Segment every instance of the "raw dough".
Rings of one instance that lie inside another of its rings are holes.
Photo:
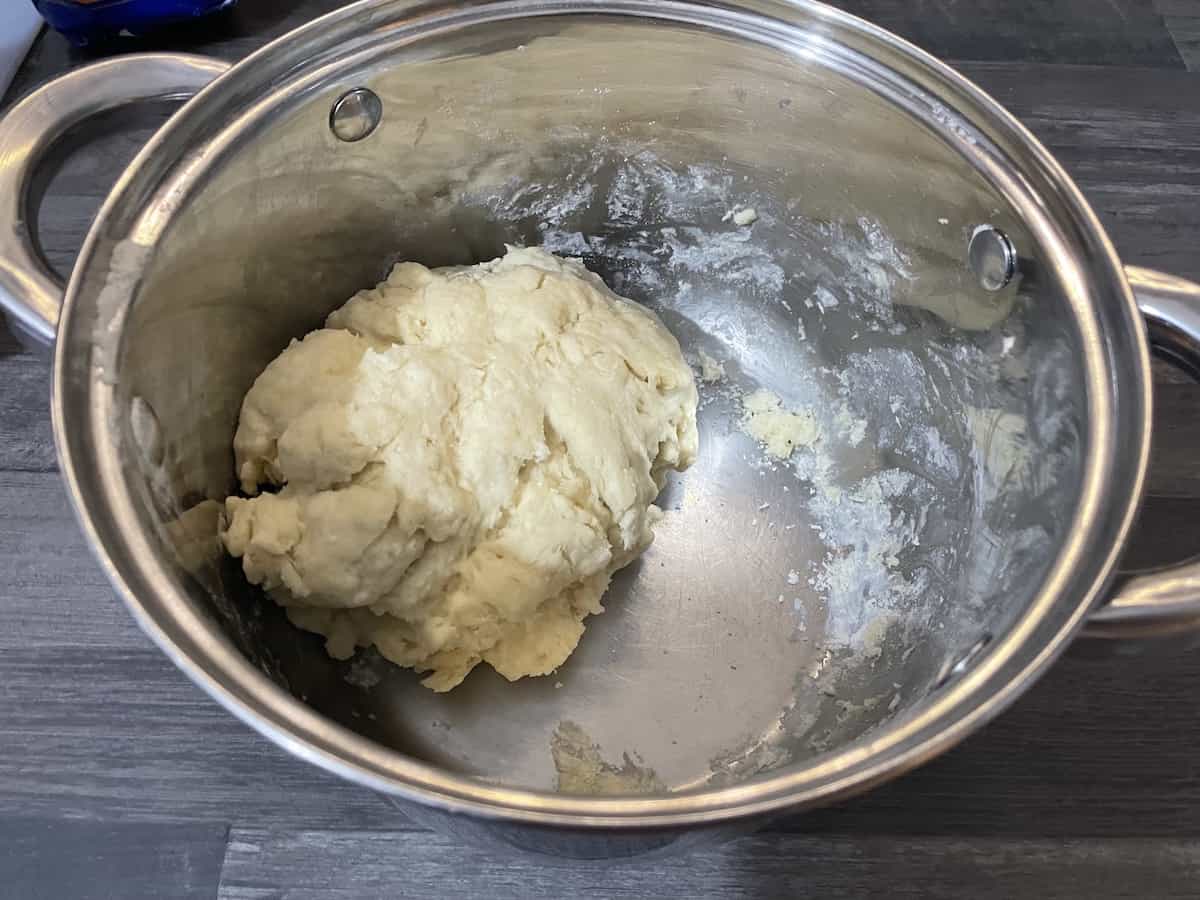
[[[700,378],[702,382],[709,383],[713,383],[721,381],[726,377],[726,373],[724,369],[724,364],[700,349],[699,356],[701,367],[701,373]]]
[[[732,221],[739,226],[744,226],[752,224],[759,218],[757,212],[753,207],[740,209],[734,212],[732,216]]]
[[[623,764],[619,767],[605,761],[598,746],[581,726],[571,721],[560,721],[551,738],[551,752],[557,774],[556,790],[561,793],[592,795],[611,795],[664,793],[668,789],[654,770],[637,764],[627,752],[623,756]]]
[[[776,394],[764,389],[760,389],[743,398],[743,410],[742,429],[753,438],[763,445],[769,455],[782,460],[788,459],[796,447],[813,445],[819,438],[820,430],[813,413],[806,409],[791,411],[783,407],[782,401]]]
[[[585,616],[603,611],[600,600],[613,573],[647,548],[661,511],[652,504],[669,469],[684,470],[697,454],[696,386],[676,341],[651,312],[612,293],[577,260],[560,259],[542,250],[510,247],[504,257],[474,267],[431,270],[414,263],[400,263],[378,287],[361,292],[327,318],[327,326],[292,344],[262,373],[246,396],[234,444],[238,477],[250,499],[228,497],[223,541],[253,583],[264,585],[297,626],[326,635],[328,653],[342,659],[373,643],[388,660],[430,673],[423,683],[440,692],[455,686],[482,660],[510,679],[553,672],[577,646]],[[258,494],[263,484],[282,485],[278,493]]]

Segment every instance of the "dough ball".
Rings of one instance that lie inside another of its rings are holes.
[[[614,294],[580,263],[542,251],[510,247],[504,257],[477,266],[431,270],[415,263],[400,263],[378,287],[361,292],[328,317],[327,327],[294,342],[261,374],[245,398],[234,442],[237,475],[248,498],[228,497],[222,539],[252,582],[263,586],[299,627],[325,635],[329,652],[340,659],[369,644],[397,664],[430,673],[423,683],[436,690],[451,690],[482,660],[510,679],[551,673],[572,653],[614,573],[648,547],[660,512],[653,504],[669,469],[684,470],[695,458],[697,390],[677,342],[651,312]]]

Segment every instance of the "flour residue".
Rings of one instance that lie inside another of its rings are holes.
[[[754,239],[749,224],[770,219],[754,196],[741,197],[742,190],[729,173],[710,165],[669,166],[650,151],[642,150],[622,156],[616,163],[601,153],[579,158],[568,178],[553,185],[514,179],[504,190],[481,198],[492,214],[502,221],[535,221],[540,245],[561,255],[603,259],[612,264],[611,286],[620,291],[632,283],[646,290],[667,289],[671,282],[698,278],[775,297],[785,285],[785,272],[769,248]],[[597,208],[603,208],[603,217],[596,217]],[[603,183],[603,197],[597,195]]]
[[[372,649],[358,654],[350,660],[343,679],[346,683],[364,690],[368,690],[381,683],[380,666],[389,665],[377,652]]]
[[[1025,484],[1031,480],[1034,462],[1027,432],[1027,422],[1024,417],[1001,409],[980,409],[969,406],[966,411],[968,423],[984,464],[983,472],[993,491],[997,491],[1008,483]]]
[[[604,760],[599,747],[581,726],[571,721],[564,720],[559,723],[551,738],[551,752],[557,776],[556,790],[562,793],[596,795],[642,794],[666,792],[667,788],[653,769],[638,764],[625,752],[620,767]]]
[[[927,584],[922,572],[906,574],[899,565],[902,552],[919,544],[924,509],[906,510],[904,501],[916,498],[920,485],[918,476],[896,469],[886,469],[870,475],[836,494],[818,490],[810,501],[817,521],[821,523],[821,537],[828,549],[820,566],[808,582],[825,596],[829,612],[827,638],[842,645],[850,642],[882,610],[899,609],[925,591]]]
[[[803,734],[810,749],[849,731],[854,715],[874,723],[902,707],[899,685],[838,696],[848,672],[884,670],[883,658],[909,668],[972,645],[984,623],[1017,606],[994,598],[1024,592],[1046,562],[1052,535],[1071,510],[1046,498],[1069,494],[1078,456],[1077,387],[1071,380],[1070,342],[1050,336],[1037,346],[1024,330],[1013,296],[983,298],[963,291],[953,259],[899,245],[882,222],[853,210],[842,220],[806,216],[803,194],[774,194],[770,173],[739,174],[716,166],[667,164],[643,146],[626,152],[617,142],[579,156],[564,189],[540,186],[556,200],[529,207],[534,239],[558,253],[584,257],[615,289],[655,308],[679,338],[698,376],[701,412],[719,433],[746,436],[727,457],[765,487],[747,503],[745,526],[756,538],[786,549],[776,552],[762,602],[794,613],[794,637],[806,654],[803,694],[828,692],[828,702],[788,712],[777,728],[714,762],[714,771],[745,773],[783,764],[788,737]],[[803,500],[803,519],[788,519],[784,497]]]
[[[785,279],[784,271],[774,260],[769,252],[754,242],[750,231],[714,231],[697,227],[683,227],[662,229],[670,267],[692,276],[701,275],[729,285],[777,294],[783,287]]]

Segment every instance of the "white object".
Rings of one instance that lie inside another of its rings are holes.
[[[42,20],[29,0],[0,0],[0,99],[4,96],[42,24]]]
[[[613,574],[648,547],[661,512],[653,503],[669,469],[686,469],[697,453],[697,389],[677,342],[651,312],[614,294],[577,260],[562,260],[542,250],[510,248],[504,257],[476,267],[432,270],[411,262],[398,265],[380,286],[357,294],[319,329],[285,350],[259,377],[245,398],[234,444],[239,479],[249,495],[267,483],[286,485],[276,494],[227,499],[224,541],[251,581],[265,586],[298,626],[326,635],[329,654],[342,658],[369,644],[398,664],[432,672],[423,683],[437,691],[452,689],[482,660],[510,679],[551,673],[572,653]]]
[[[739,226],[746,226],[754,223],[758,217],[757,211],[752,207],[739,209],[732,214],[732,221]]]

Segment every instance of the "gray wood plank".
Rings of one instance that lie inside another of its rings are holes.
[[[147,641],[115,596],[86,543],[69,506],[61,481],[56,473],[0,472],[0,573],[0,611],[4,626],[0,631],[0,673],[9,661],[3,654],[9,650],[31,651],[46,648],[76,647],[82,649],[146,649]]]
[[[219,875],[225,852],[228,826],[223,823],[162,824],[134,823],[110,823],[17,817],[6,814],[0,821],[0,893],[15,900],[208,900],[217,894]]]
[[[1193,687],[1200,679],[1200,661],[1194,653],[1154,659],[1091,660],[1068,655],[1005,714],[950,753],[899,780],[840,806],[781,822],[777,827],[790,830],[952,835],[1161,836],[1200,837],[1200,818],[1193,809],[1200,786],[1200,760],[1194,750],[1200,737],[1200,717]]]
[[[50,417],[50,363],[48,355],[30,352],[16,342],[4,322],[0,320],[0,470],[37,472],[54,471],[57,467]]]
[[[1109,0],[1101,5],[1091,0],[1067,0],[1016,5],[1006,0],[834,0],[833,4],[901,35],[936,56],[949,59],[1000,60],[1182,68],[1190,43],[1173,36],[1154,0]],[[117,45],[120,51],[176,50],[205,53],[233,61],[320,14],[342,7],[348,0],[312,0],[291,4],[268,0],[243,0],[217,17],[166,29],[146,38],[124,40]],[[7,103],[51,74],[111,52],[72,48],[58,35],[47,31],[37,39],[5,99]],[[1186,19],[1187,11],[1173,14],[1171,19]]]
[[[1150,494],[1144,498],[1139,525],[1122,560],[1122,567],[1128,571],[1149,570],[1195,557],[1200,554],[1200,537],[1197,533],[1196,523],[1200,513],[1200,505],[1193,496],[1181,497],[1158,494]]]
[[[141,632],[104,577],[75,522],[57,473],[0,472],[0,687],[0,809],[10,812],[135,820],[221,819],[233,814],[357,822],[395,826],[404,819],[381,800],[291,758],[234,719],[187,680]]]
[[[1200,243],[1200,90],[1197,73],[1148,70],[1111,70],[1101,67],[1018,65],[1002,63],[969,63],[960,68],[1018,117],[1057,157],[1086,194],[1126,262],[1161,268],[1200,281],[1200,256],[1194,250]]]
[[[1162,16],[1166,27],[1186,67],[1192,71],[1200,71],[1200,5],[1194,0],[1155,0],[1155,7]]]
[[[382,799],[294,759],[237,721],[176,671],[161,653],[148,646],[143,651],[83,650],[73,647],[5,650],[0,718],[5,724],[0,740],[0,807],[9,815],[80,818],[110,822],[164,821],[169,822],[239,820],[270,821],[298,826],[306,822],[333,826],[406,827],[406,819]]]
[[[1193,383],[1168,383],[1156,382],[1154,393],[1154,441],[1151,470],[1147,488],[1149,493],[1159,496],[1200,498],[1200,393],[1200,386]],[[1196,549],[1200,552],[1200,535],[1195,536]],[[1196,520],[1200,520],[1200,504],[1197,504]]]
[[[853,836],[758,835],[685,857],[620,865],[550,867],[464,849],[447,839],[431,834],[233,828],[218,893],[220,900],[256,900],[401,896],[432,898],[472,896],[519,900],[544,897],[661,898],[779,898],[783,897],[990,898],[1194,898],[1200,873],[1200,845],[1197,841],[932,839],[889,837],[864,840]]]
[[[1006,0],[832,0],[834,4],[894,32],[941,58],[954,59],[1087,63],[1114,66],[1149,66],[1182,67],[1182,59],[1152,0],[1061,0],[1057,2],[1015,4]]]

